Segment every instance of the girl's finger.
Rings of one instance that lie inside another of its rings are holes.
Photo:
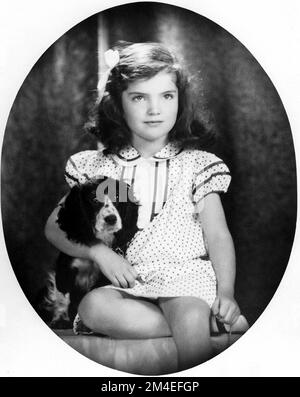
[[[216,297],[216,298],[213,304],[211,309],[213,314],[213,315],[217,316],[219,313],[219,307],[220,301],[219,297]]]
[[[240,310],[237,308],[235,312],[234,312],[232,316],[231,322],[232,326],[238,319],[240,315]]]
[[[233,325],[235,321],[236,321],[239,316],[239,311],[238,307],[234,306],[235,307],[230,307],[228,312],[225,318],[225,322],[228,324]]]
[[[109,278],[113,285],[117,287],[120,287],[121,286],[117,278],[113,276],[112,276]]]
[[[135,279],[129,271],[128,272],[124,274],[124,278],[125,278],[128,284],[129,288],[132,288],[135,284]]]
[[[227,311],[224,317],[224,322],[227,324],[232,324],[232,319],[234,316],[235,309],[236,308],[228,306]]]
[[[127,281],[123,275],[116,275],[116,277],[119,283],[122,288],[128,288],[128,284]]]
[[[227,316],[229,308],[229,302],[224,302],[224,301],[220,303],[219,312],[220,317],[221,317],[224,321]]]

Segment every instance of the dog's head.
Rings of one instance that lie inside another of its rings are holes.
[[[61,207],[58,213],[57,221],[60,227],[66,234],[69,239],[75,242],[90,246],[98,240],[102,241],[108,245],[112,244],[115,234],[123,229],[128,233],[136,227],[138,210],[138,206],[134,199],[130,186],[123,182],[107,177],[100,177],[81,185],[77,185],[72,188]]]

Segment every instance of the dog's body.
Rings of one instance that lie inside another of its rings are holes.
[[[123,182],[106,177],[102,177],[79,186],[74,186],[62,204],[58,213],[57,222],[60,228],[65,232],[68,239],[76,243],[88,246],[101,242],[109,246],[117,252],[124,255],[129,243],[137,231],[138,204],[134,200],[129,186]],[[61,252],[56,262],[54,271],[50,271],[46,287],[38,294],[36,309],[40,315],[48,325],[54,328],[63,328],[70,327],[77,312],[78,305],[85,294],[94,288],[110,284],[106,277],[101,273],[99,265],[86,259],[73,258]]]

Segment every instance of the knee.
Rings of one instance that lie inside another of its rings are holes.
[[[86,326],[93,330],[98,327],[99,321],[105,314],[105,294],[102,290],[102,287],[97,289],[93,290],[86,294],[80,303],[78,309],[78,313],[81,319]]]
[[[203,330],[201,331],[209,330],[209,316],[210,310],[208,306],[205,302],[199,301],[190,302],[180,314],[180,322],[185,326],[187,331],[192,329]]]

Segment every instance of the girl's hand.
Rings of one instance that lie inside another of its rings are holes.
[[[219,293],[214,302],[212,308],[212,313],[217,317],[220,322],[224,323],[225,329],[229,330],[228,328],[236,322],[240,314],[240,310],[238,305],[232,295]],[[225,326],[228,325],[228,327]]]
[[[98,264],[102,272],[111,282],[115,287],[132,288],[135,284],[135,279],[139,276],[134,268],[128,261],[108,247],[102,244],[98,244],[90,248],[89,258]]]

